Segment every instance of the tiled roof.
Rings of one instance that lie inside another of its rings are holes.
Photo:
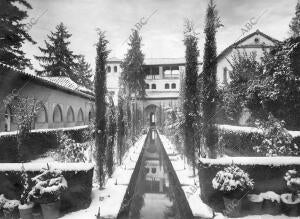
[[[75,94],[86,98],[93,99],[94,99],[94,93],[91,91],[85,88],[85,92],[83,88],[83,87],[78,85],[70,79],[66,77],[60,77],[62,78],[56,77],[42,77],[27,73],[16,68],[5,64],[0,62],[0,67],[8,69],[13,71],[21,76],[23,76],[29,79],[30,80],[36,81],[43,84],[43,85],[51,87]]]
[[[224,56],[225,53],[226,55],[226,53],[240,44],[244,41],[257,34],[258,34],[268,39],[274,43],[275,44],[279,44],[277,43],[281,42],[271,37],[257,29],[256,31],[248,35],[234,43],[229,46],[222,51],[217,57],[217,59],[218,59]]]

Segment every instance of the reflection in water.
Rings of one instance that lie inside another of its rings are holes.
[[[149,136],[147,139],[143,156],[142,163],[142,167],[138,177],[133,197],[131,199],[129,210],[129,214],[128,218],[133,219],[167,219],[180,218],[174,207],[174,196],[171,192],[169,180],[169,172],[165,163],[165,159],[162,152],[162,148],[158,138],[156,130],[152,130]]]

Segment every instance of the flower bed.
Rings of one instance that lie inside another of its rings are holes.
[[[222,140],[221,144],[225,147],[224,148],[241,155],[241,156],[245,155],[246,156],[261,156],[253,150],[253,147],[260,144],[263,140],[262,131],[254,127],[233,126],[229,125],[218,125],[218,131],[219,135]],[[300,132],[298,131],[289,131],[289,133],[293,138],[293,142],[300,146]]]
[[[40,155],[44,153],[50,149],[55,148],[59,145],[58,133],[62,132],[69,135],[73,139],[77,142],[82,142],[84,138],[84,131],[88,129],[88,126],[77,126],[79,127],[66,128],[52,129],[48,129],[32,130],[26,144],[28,146],[21,151],[25,152],[24,157],[27,161],[34,159]],[[2,132],[0,135],[0,163],[11,162],[16,162],[17,156],[17,139],[16,132]]]
[[[68,189],[62,194],[61,201],[61,211],[63,212],[81,209],[86,208],[89,206],[91,199],[92,182],[93,174],[93,165],[89,163],[50,163],[49,167],[57,169],[61,171],[68,184]],[[15,199],[19,200],[22,192],[22,181],[21,177],[22,171],[22,164],[18,163],[2,163],[0,166],[0,194],[4,194],[5,197],[9,199]],[[47,168],[47,164],[37,163],[25,163],[24,168],[29,177],[35,176],[41,173],[42,168]]]
[[[234,164],[243,170],[246,171],[253,180],[255,185],[251,193],[257,194],[262,193],[269,191],[273,191],[278,194],[281,194],[289,192],[284,176],[288,170],[294,169],[298,171],[300,170],[300,161],[299,157],[230,157],[226,158],[216,159],[211,159],[199,158],[199,168],[198,170],[200,183],[201,193],[201,197],[205,203],[209,205],[217,210],[224,210],[224,206],[222,202],[223,195],[221,192],[214,190],[212,182],[217,173],[230,165]]]

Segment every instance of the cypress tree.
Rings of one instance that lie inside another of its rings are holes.
[[[113,173],[113,167],[114,161],[113,163],[115,139],[116,131],[116,118],[115,107],[112,96],[110,93],[108,96],[109,103],[109,107],[107,110],[107,143],[106,162],[107,172],[109,177],[111,177]]]
[[[98,34],[99,38],[96,48],[97,57],[96,57],[95,80],[95,95],[96,117],[96,122],[95,127],[96,131],[95,138],[96,136],[95,144],[97,152],[97,159],[98,179],[101,187],[103,186],[105,177],[104,171],[105,155],[107,141],[106,136],[106,95],[107,91],[106,86],[106,68],[107,58],[109,54],[109,50],[107,48],[108,41],[106,39],[104,31],[99,30]]]
[[[21,22],[28,17],[27,10],[21,10],[19,6],[23,6],[27,9],[32,9],[31,5],[25,0],[1,0],[0,3],[0,62],[4,63],[22,70],[28,67],[32,67],[29,59],[25,57],[25,54],[22,50],[22,46],[26,40],[31,43],[35,44],[35,42],[28,33],[26,26],[27,25]]]
[[[206,24],[204,32],[206,37],[205,40],[204,53],[203,64],[202,89],[202,96],[203,100],[202,104],[203,112],[203,124],[204,144],[208,152],[208,156],[211,158],[216,158],[217,154],[217,147],[218,137],[217,130],[215,126],[215,122],[217,99],[217,87],[216,80],[217,66],[216,35],[217,29],[221,26],[220,22],[214,1],[210,0],[207,10],[206,15]]]
[[[74,52],[70,50],[69,47],[70,42],[67,40],[72,36],[67,30],[67,29],[63,23],[56,26],[56,31],[51,33],[48,37],[48,41],[49,42],[45,41],[45,48],[38,47],[43,55],[34,57],[39,61],[41,66],[44,69],[36,71],[38,75],[43,76],[66,76],[70,78],[77,83],[77,78],[73,72],[73,70],[76,66],[75,60],[80,57],[72,53]]]
[[[298,1],[296,7],[295,17],[292,18],[290,25],[289,24],[291,34],[293,37],[297,37],[300,36],[300,4],[299,0]]]
[[[75,60],[76,62],[76,66],[74,66],[73,73],[75,80],[74,81],[78,84],[90,89],[93,89],[93,83],[91,79],[91,78],[93,75],[91,67],[89,63],[87,62],[86,61],[84,56],[83,55],[79,55],[77,59]]]
[[[194,30],[192,22],[187,19],[185,24],[184,39],[184,43],[186,47],[185,55],[186,63],[186,71],[185,78],[183,107],[184,115],[184,140],[185,152],[188,159],[192,162],[194,171],[196,166],[195,157],[195,153],[197,145],[197,132],[196,127],[198,110],[199,104],[197,94],[198,96],[197,87],[197,81],[196,79],[198,75],[198,58],[199,54],[198,47],[198,39]]]
[[[124,141],[126,133],[125,129],[124,112],[124,107],[125,103],[124,96],[124,89],[122,81],[122,80],[121,76],[119,80],[120,84],[120,87],[118,93],[118,109],[117,128],[117,144],[119,160],[120,165],[122,163],[122,159],[124,152]]]

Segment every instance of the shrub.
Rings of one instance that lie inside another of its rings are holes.
[[[32,178],[34,185],[32,189],[29,193],[29,195],[30,199],[36,201],[40,203],[49,203],[54,202],[60,199],[62,192],[67,189],[67,182],[63,176],[61,171],[56,169],[51,170],[49,166],[48,165],[48,169],[44,169],[44,171],[40,174]]]
[[[292,135],[284,128],[284,122],[280,121],[277,119],[271,114],[270,114],[267,121],[265,122],[258,121],[257,124],[258,128],[262,130],[263,139],[261,143],[259,145],[255,146],[254,145],[254,150],[258,153],[260,153],[266,156],[281,156],[286,155],[291,156],[291,155],[295,156],[299,155],[299,152],[298,147],[295,143],[291,142],[293,141]]]
[[[59,159],[64,162],[84,162],[87,160],[84,153],[88,146],[88,144],[81,143],[77,143],[72,139],[71,139],[65,134],[64,133],[61,137],[60,142],[59,155]]]
[[[234,165],[227,167],[222,170],[218,172],[212,181],[213,188],[222,192],[227,195],[231,195],[235,193],[240,194],[249,189],[253,189],[254,185],[254,183],[252,179],[250,179],[249,175],[241,169],[238,167]]]
[[[29,178],[28,174],[25,170],[24,166],[22,166],[21,181],[23,187],[23,191],[21,195],[20,201],[21,205],[24,205],[30,202],[29,197],[29,192],[31,191],[33,184],[31,183],[33,183],[31,179]]]
[[[284,178],[286,180],[288,188],[292,191],[292,201],[295,201],[296,198],[298,193],[300,190],[300,173],[297,172],[299,171],[293,170],[288,170],[285,175]]]

